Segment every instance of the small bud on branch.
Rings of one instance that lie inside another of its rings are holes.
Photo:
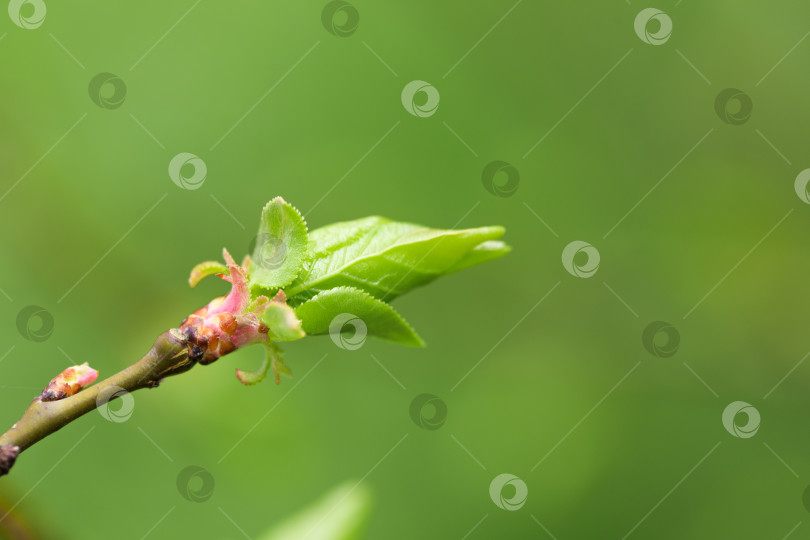
[[[98,372],[88,366],[88,362],[84,364],[67,368],[50,382],[40,395],[41,401],[56,401],[74,395],[94,382],[98,376]]]

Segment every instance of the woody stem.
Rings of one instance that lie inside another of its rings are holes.
[[[144,388],[155,388],[164,377],[181,373],[193,367],[194,362],[188,359],[188,343],[184,336],[175,328],[160,335],[148,353],[140,360],[116,374],[74,395],[55,401],[42,401],[38,396],[26,410],[21,419],[0,437],[0,477],[8,473],[19,453],[83,415],[107,403],[104,399],[99,400],[99,396],[114,389],[116,393],[121,389],[130,392]]]

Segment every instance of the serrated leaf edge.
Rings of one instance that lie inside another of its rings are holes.
[[[195,266],[191,271],[188,281],[191,288],[195,288],[200,281],[206,277],[222,273],[228,275],[229,271],[228,267],[219,261],[205,261]]]
[[[301,220],[304,226],[306,236],[307,244],[302,257],[301,266],[292,279],[280,286],[275,288],[270,288],[264,287],[259,284],[251,284],[250,289],[252,294],[258,294],[263,293],[272,296],[275,292],[292,283],[300,276],[305,264],[310,261],[310,252],[309,227],[306,219],[300,211],[293,205],[280,196],[276,196],[265,204],[262,210],[260,220],[260,231],[265,221],[265,213],[272,204],[277,201],[284,205],[286,205],[294,211]],[[250,263],[252,266],[252,254],[248,254],[246,257],[251,258]],[[250,276],[250,267],[248,267],[248,272]]]
[[[358,292],[362,295],[374,301],[385,305],[390,308],[395,317],[408,329],[417,340],[417,344],[413,345],[408,344],[408,345],[418,347],[425,347],[426,343],[409,322],[392,306],[388,303],[383,301],[364,291],[355,287],[345,286],[339,286],[320,292],[305,302],[304,302],[295,308],[296,314],[297,316],[297,309],[309,302],[315,302],[319,296],[335,291],[341,291],[341,290]],[[368,334],[374,337],[373,334]]]

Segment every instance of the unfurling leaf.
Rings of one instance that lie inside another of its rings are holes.
[[[306,223],[298,211],[280,197],[275,197],[264,207],[254,250],[250,260],[249,271],[250,289],[254,295],[265,294],[269,296],[281,287],[285,287],[297,277],[301,269],[307,250],[308,241]]]
[[[387,303],[397,296],[442,276],[498,258],[508,253],[511,249],[499,240],[504,233],[503,227],[495,226],[456,230],[441,230],[375,216],[329,225],[308,233],[305,221],[297,210],[279,196],[264,206],[254,251],[238,266],[227,251],[223,250],[225,264],[210,261],[199,264],[192,271],[189,282],[193,288],[204,277],[214,274],[231,283],[231,293],[215,299],[186,318],[180,328],[181,335],[188,341],[188,359],[204,365],[247,345],[262,343],[266,352],[262,365],[254,371],[236,370],[237,378],[246,385],[253,385],[264,379],[271,368],[277,384],[282,373],[291,374],[284,363],[278,343],[299,340],[308,335],[329,334],[339,347],[351,350],[361,346],[367,335],[411,346],[425,346],[413,328]]]
[[[301,339],[306,335],[302,328],[302,323],[297,317],[293,309],[289,306],[283,303],[274,301],[269,303],[261,319],[264,324],[269,328],[272,341],[291,341]]]
[[[198,264],[193,268],[189,277],[189,284],[192,289],[204,278],[211,275],[221,274],[227,274],[229,270],[227,266],[217,261],[208,261]]]
[[[498,226],[459,230],[440,230],[407,223],[396,222],[380,217],[371,217],[353,221],[337,223],[313,231],[310,235],[309,255],[296,279],[285,288],[290,304],[297,305],[323,291],[345,286],[361,289],[378,299],[390,300],[416,287],[427,283],[440,276],[504,255],[510,249],[496,240],[504,234],[504,229]]]
[[[254,385],[262,381],[266,376],[268,370],[272,369],[276,384],[280,384],[280,378],[281,372],[290,377],[291,371],[286,366],[281,355],[281,349],[271,343],[265,343],[265,350],[266,354],[261,366],[257,370],[251,371],[236,369],[236,375],[239,381],[248,386]]]
[[[389,305],[361,290],[350,287],[338,287],[320,293],[297,307],[294,312],[302,322],[304,331],[308,334],[333,334],[345,331],[365,332],[369,335],[407,345],[420,347],[424,346],[424,342],[404,319]],[[365,328],[361,330],[356,323],[347,325],[342,323],[359,318]],[[340,316],[345,316],[345,320],[341,322]]]

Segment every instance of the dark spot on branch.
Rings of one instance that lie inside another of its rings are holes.
[[[13,445],[4,445],[0,447],[0,476],[6,475],[14,464],[16,459],[20,452],[20,447]]]
[[[193,361],[197,362],[202,360],[205,353],[205,349],[196,344],[190,343],[189,346],[189,359]]]
[[[60,400],[68,397],[68,393],[66,391],[55,389],[50,388],[46,388],[41,395],[41,401],[47,402]]]

